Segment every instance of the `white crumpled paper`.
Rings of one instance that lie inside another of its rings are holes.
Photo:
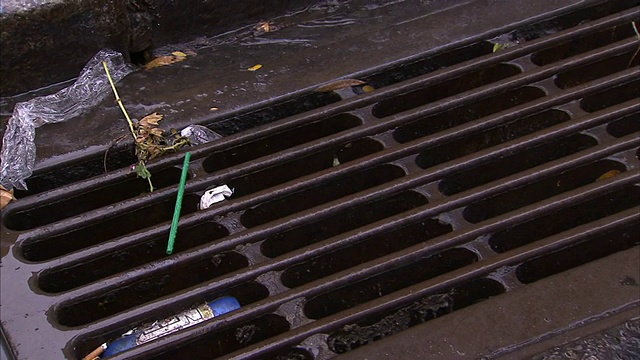
[[[215,203],[225,200],[225,198],[229,197],[233,194],[233,190],[226,185],[222,185],[206,191],[203,195],[200,200],[199,209],[202,210],[206,209]]]

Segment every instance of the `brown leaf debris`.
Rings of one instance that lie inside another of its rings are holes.
[[[340,80],[318,87],[314,92],[327,92],[336,90],[348,87],[363,85],[367,84],[366,82],[356,79],[344,79]]]

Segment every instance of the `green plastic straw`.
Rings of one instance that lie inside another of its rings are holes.
[[[189,165],[191,154],[189,151],[185,155],[181,176],[180,182],[177,195],[171,227],[169,237],[166,253],[169,255],[172,255],[176,235],[177,233],[179,219],[181,210],[182,202],[184,191]]]

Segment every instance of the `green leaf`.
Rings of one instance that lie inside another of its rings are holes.
[[[150,178],[151,176],[151,174],[146,167],[144,163],[140,162],[136,165],[135,169],[137,176],[140,177],[144,179]]]
[[[493,51],[494,53],[498,51],[502,50],[510,46],[508,45],[510,44],[502,43],[494,43],[493,47]]]

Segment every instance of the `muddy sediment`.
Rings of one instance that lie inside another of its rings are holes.
[[[326,341],[330,350],[336,353],[344,353],[361,346],[397,333],[406,329],[434,318],[444,313],[450,312],[453,307],[453,300],[451,296],[447,294],[439,294],[430,296],[398,310],[392,314],[385,317],[373,324],[367,326],[363,326],[356,324],[347,325],[330,335]]]

